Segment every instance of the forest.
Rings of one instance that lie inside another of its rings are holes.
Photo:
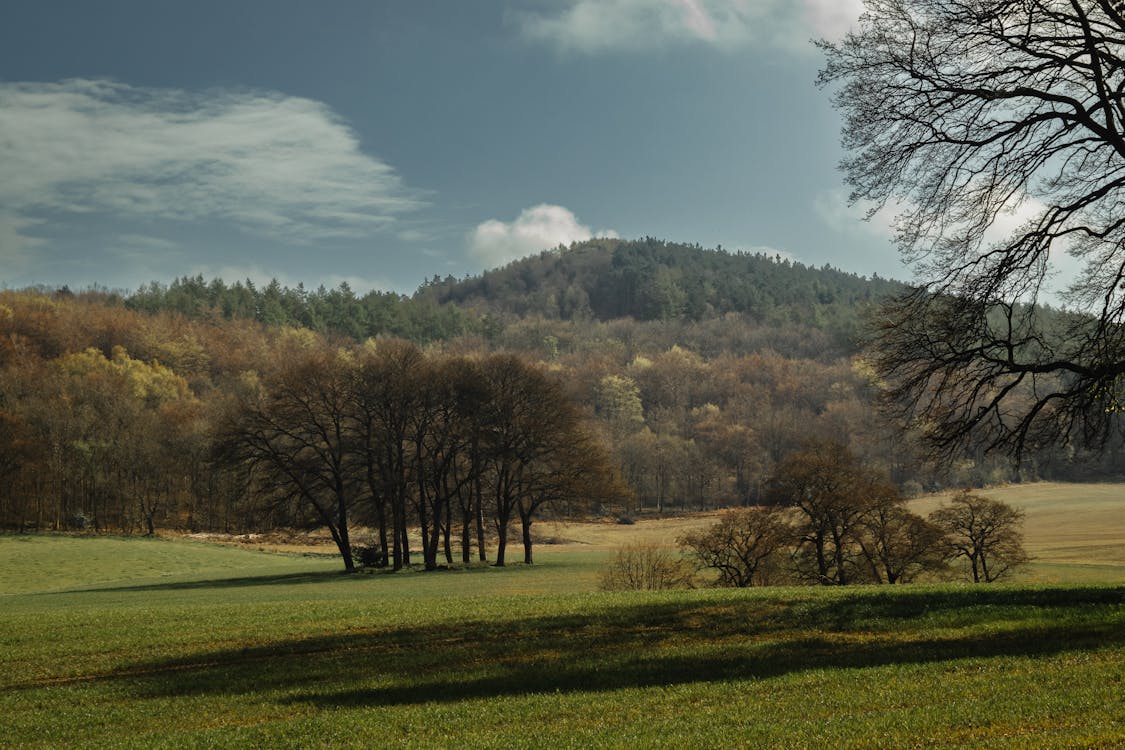
[[[357,523],[374,530],[370,544],[378,564],[410,564],[406,525],[422,530],[424,565],[485,556],[486,537],[502,564],[509,525],[518,530],[530,563],[533,519],[567,513],[621,516],[757,504],[775,467],[813,441],[837,442],[908,496],[927,490],[1042,478],[1087,479],[1111,475],[1121,463],[1121,441],[1094,457],[1061,445],[1027,452],[1020,464],[972,450],[941,466],[927,461],[904,426],[885,421],[878,407],[883,388],[864,356],[863,332],[879,301],[904,286],[775,258],[645,240],[595,240],[541,253],[474,278],[430,280],[410,297],[380,292],[357,295],[345,285],[329,291],[194,278],[147,285],[133,293],[37,289],[0,291],[0,526],[15,530],[63,529],[150,533],[161,527],[236,533],[280,527],[328,527],[346,562],[357,554],[347,528]]]

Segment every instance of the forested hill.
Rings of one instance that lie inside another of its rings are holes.
[[[596,239],[539,253],[469,279],[433,279],[414,296],[484,311],[566,320],[592,318],[604,321],[627,317],[644,321],[703,320],[739,312],[758,322],[801,323],[818,327],[854,320],[863,305],[903,289],[902,283],[874,277],[870,279],[827,267],[814,268],[774,255],[737,253],[648,238],[637,240]]]
[[[471,278],[435,277],[410,296],[374,291],[359,296],[345,284],[333,289],[287,288],[274,281],[266,285],[190,277],[146,285],[124,299],[126,307],[144,313],[174,313],[193,319],[252,319],[269,326],[304,327],[323,334],[360,340],[379,335],[397,336],[420,343],[477,335],[500,347],[522,349],[545,339],[595,338],[602,335],[589,326],[631,322],[657,345],[746,352],[770,348],[786,356],[839,356],[854,353],[863,331],[863,308],[885,296],[904,289],[900,282],[857,276],[828,267],[816,268],[775,256],[729,252],[647,238],[633,241],[598,239],[543,252]]]

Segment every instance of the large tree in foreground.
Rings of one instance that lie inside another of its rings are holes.
[[[834,103],[844,116],[845,173],[854,203],[897,212],[896,239],[917,274],[917,289],[888,306],[879,326],[875,361],[904,415],[923,428],[939,454],[950,455],[967,445],[1008,450],[1017,456],[1027,447],[1068,440],[1097,449],[1118,430],[1125,400],[1125,3],[1108,0],[868,0],[858,27],[840,43],[821,43],[828,60],[819,82],[835,89]],[[1037,307],[1061,255],[1070,252],[1082,269],[1061,293],[1070,314],[1047,314]],[[1010,232],[1000,230],[1014,216],[1027,218]]]

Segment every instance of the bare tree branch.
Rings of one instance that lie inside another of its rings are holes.
[[[968,446],[1020,455],[1030,446],[1071,441],[1097,449],[1119,428],[1125,373],[1125,30],[1122,2],[1067,0],[870,0],[858,28],[839,43],[820,43],[828,59],[818,83],[834,89],[834,104],[844,116],[843,143],[849,154],[842,164],[853,202],[869,203],[873,211],[896,208],[896,241],[916,272],[917,289],[886,306],[876,326],[873,363],[889,385],[889,402],[897,414],[922,428],[937,455],[949,458]],[[1083,268],[1064,293],[1065,313],[1039,307],[1063,251],[1079,260]],[[1006,236],[996,238],[996,225],[1020,207],[1031,216]]]

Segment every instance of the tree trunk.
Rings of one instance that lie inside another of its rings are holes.
[[[508,523],[509,517],[497,518],[497,533],[498,535],[496,559],[494,563],[496,567],[505,567],[505,557],[507,542]]]
[[[385,566],[387,562],[388,552],[388,534],[385,499],[380,496],[376,496],[372,498],[376,506],[376,510],[379,544],[381,560],[380,565]]]
[[[462,562],[466,565],[470,564],[471,560],[472,534],[471,535],[472,519],[472,512],[462,512],[462,537],[461,541],[462,553]]]
[[[475,498],[475,516],[478,556],[480,562],[487,562],[487,555],[485,535],[483,499],[483,493],[479,476],[474,482],[475,486],[474,492]]]
[[[527,566],[533,564],[533,552],[531,530],[530,532],[532,522],[530,516],[526,517],[521,516],[522,538],[524,550],[524,562]]]
[[[397,496],[395,501],[392,506],[392,515],[393,527],[392,531],[393,539],[393,548],[392,552],[393,560],[393,570],[397,571],[402,569],[404,564],[403,535],[402,531],[405,525],[402,505]]]
[[[451,543],[452,503],[447,501],[445,507],[444,521],[442,529],[444,548],[444,553],[448,564],[453,565],[453,557]]]

